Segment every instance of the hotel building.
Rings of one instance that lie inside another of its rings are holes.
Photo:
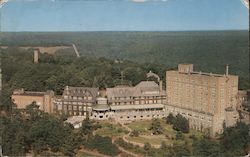
[[[91,110],[93,105],[97,103],[96,102],[98,94],[98,88],[78,87],[74,87],[66,86],[63,92],[63,95],[59,97],[55,98],[54,103],[54,112],[58,113],[59,114],[65,114],[71,116],[87,116],[87,115]]]
[[[38,105],[40,110],[45,111],[43,112],[53,113],[54,104],[53,102],[54,96],[54,92],[52,91],[43,92],[25,91],[24,89],[20,89],[18,90],[14,90],[12,95],[11,98],[13,102],[14,103],[16,104],[18,109],[25,109],[26,107],[34,102]]]
[[[220,75],[221,74],[216,74],[200,72],[195,72],[193,69],[193,64],[178,64],[178,70],[166,71],[166,84],[167,98],[166,111],[167,113],[180,114],[189,119],[190,127],[198,130],[205,131],[209,131],[212,135],[223,132],[223,126],[231,126],[235,124],[238,118],[238,113],[236,109],[237,103],[236,99],[238,91],[238,76],[228,74],[228,65],[226,68],[226,74]]]

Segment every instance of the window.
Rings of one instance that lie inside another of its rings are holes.
[[[58,110],[62,110],[62,105],[58,104],[57,107]]]
[[[72,110],[72,106],[70,104],[68,107],[68,110]]]
[[[67,108],[67,105],[63,105],[63,108],[66,112]]]
[[[83,107],[81,106],[79,106],[79,111],[82,111]]]
[[[77,110],[77,106],[75,105],[73,106],[74,110]]]

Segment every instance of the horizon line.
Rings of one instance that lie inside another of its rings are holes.
[[[249,31],[249,29],[215,29],[213,30],[209,29],[205,30],[205,29],[203,30],[101,30],[85,31],[0,31],[0,33],[57,33],[70,32],[74,33],[72,32],[197,32],[214,31]]]

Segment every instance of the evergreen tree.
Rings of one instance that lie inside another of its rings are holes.
[[[153,134],[158,135],[158,134],[162,134],[164,130],[164,128],[162,127],[159,119],[153,119],[151,125],[150,130],[154,131],[153,132]]]

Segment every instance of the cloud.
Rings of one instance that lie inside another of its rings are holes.
[[[8,0],[0,0],[0,8],[2,8],[5,3],[7,3]]]
[[[249,10],[249,0],[241,0],[241,1],[245,7],[246,6]]]

